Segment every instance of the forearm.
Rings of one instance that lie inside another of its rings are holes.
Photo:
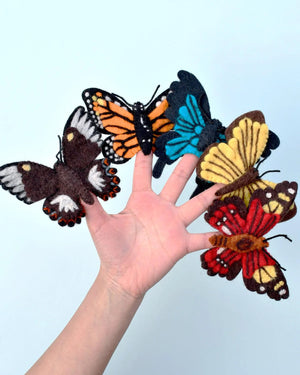
[[[62,375],[102,374],[114,351],[130,323],[143,298],[136,299],[119,291],[105,278],[100,270],[99,274],[84,300],[66,327],[49,348],[30,370],[28,371],[27,375],[41,374],[45,375],[49,374]]]

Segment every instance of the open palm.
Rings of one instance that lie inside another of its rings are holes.
[[[175,169],[160,194],[154,193],[151,188],[152,168],[152,156],[139,152],[136,157],[132,193],[124,210],[118,214],[107,214],[96,199],[93,205],[85,205],[87,222],[101,261],[101,270],[121,291],[136,297],[142,296],[172,268],[178,260],[190,252],[210,247],[208,239],[212,233],[196,234],[190,234],[185,228],[205,211],[215,197],[215,192],[221,186],[215,186],[182,205],[177,207],[175,204],[192,172],[198,160],[194,155],[188,154],[184,156]]]

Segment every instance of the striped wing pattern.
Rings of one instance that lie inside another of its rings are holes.
[[[271,298],[277,300],[288,298],[289,292],[285,278],[280,268],[275,259],[270,256],[266,249],[268,243],[264,241],[262,236],[271,230],[280,220],[280,215],[275,213],[268,213],[264,211],[263,204],[259,198],[255,196],[251,199],[248,209],[243,200],[235,196],[233,197],[228,197],[223,200],[215,200],[212,206],[210,206],[205,216],[206,221],[221,233],[221,236],[214,235],[210,241],[215,245],[201,255],[201,260],[202,266],[210,276],[218,275],[229,280],[234,279],[242,269],[244,283],[247,289],[251,291],[255,291],[260,294],[266,294]],[[261,246],[250,246],[245,251],[231,248],[229,244],[232,243],[238,244],[242,241],[250,242],[254,238],[261,242]],[[261,191],[259,190],[256,195]]]

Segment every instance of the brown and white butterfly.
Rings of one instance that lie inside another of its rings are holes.
[[[101,134],[92,123],[83,107],[77,107],[70,116],[64,128],[61,150],[57,155],[57,160],[53,169],[31,161],[23,161],[6,164],[0,167],[0,185],[26,204],[31,204],[44,198],[43,211],[53,220],[57,220],[61,226],[72,226],[81,222],[81,218],[85,215],[80,199],[89,204],[93,203],[92,193],[104,200],[115,196],[120,191],[119,184],[120,180],[116,175],[117,170],[110,167],[110,163],[107,158],[101,159],[95,159],[100,154],[102,145]]]

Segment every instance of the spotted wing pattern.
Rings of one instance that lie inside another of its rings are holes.
[[[84,91],[82,95],[88,109],[92,121],[99,127],[102,132],[112,134],[104,140],[103,149],[103,155],[115,163],[124,163],[134,156],[138,151],[142,150],[145,154],[149,154],[155,146],[156,139],[171,129],[174,125],[163,115],[168,106],[166,96],[168,91],[165,91],[145,106],[142,103],[138,102],[131,106],[118,96],[109,92],[95,88],[91,88]]]
[[[117,170],[111,167],[109,159],[95,159],[101,151],[102,142],[101,134],[88,117],[83,107],[78,107],[72,113],[65,126],[62,144],[58,159],[53,169],[31,161],[25,161],[7,164],[0,167],[0,185],[21,200],[28,204],[44,199],[43,211],[53,220],[57,220],[61,226],[72,226],[76,223],[80,223],[81,219],[85,214],[81,200],[89,204],[93,203],[92,193],[104,200],[115,196],[120,191],[119,184],[120,180],[116,175]]]
[[[257,190],[252,197],[248,207],[238,196],[227,197],[223,200],[215,200],[208,210],[205,216],[206,221],[221,233],[215,235],[210,238],[213,247],[202,254],[201,259],[202,266],[210,276],[217,275],[232,280],[242,271],[244,283],[247,289],[262,294],[266,294],[271,298],[277,300],[289,298],[289,290],[281,268],[276,260],[270,255],[266,249],[270,244],[263,236],[271,230],[289,210],[293,200],[284,205],[281,201],[282,195],[296,194],[297,186],[293,183],[283,182],[276,190],[270,188]],[[277,209],[274,203],[277,199]],[[294,194],[291,190],[295,190]]]

